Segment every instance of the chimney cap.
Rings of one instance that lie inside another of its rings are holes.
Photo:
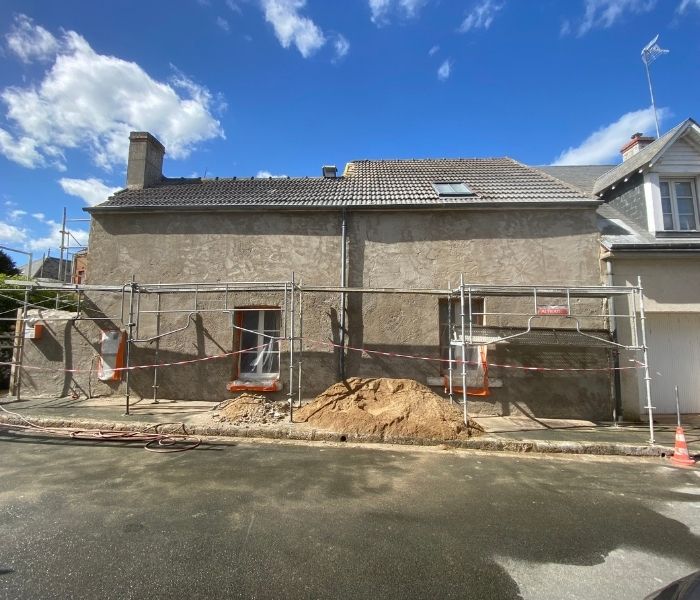
[[[630,140],[620,149],[620,152],[624,154],[627,151],[632,148],[636,145],[643,142],[645,146],[654,141],[656,138],[652,136],[646,136],[642,133],[638,132],[631,136]]]
[[[165,148],[163,144],[154,136],[150,132],[144,131],[132,131],[129,135],[130,142],[137,141],[145,141],[149,142],[153,144],[165,153]]]

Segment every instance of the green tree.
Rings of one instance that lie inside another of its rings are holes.
[[[0,250],[0,274],[9,275],[19,275],[20,271],[15,264],[13,260],[4,250]]]

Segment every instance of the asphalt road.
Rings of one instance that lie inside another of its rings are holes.
[[[335,598],[610,599],[639,598],[670,581],[700,568],[700,472],[670,468],[659,461],[511,456],[431,449],[383,449],[248,443],[232,446],[210,446],[175,455],[157,455],[132,447],[0,434],[0,598]]]

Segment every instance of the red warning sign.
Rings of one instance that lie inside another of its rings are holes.
[[[550,305],[548,306],[538,306],[537,310],[537,314],[541,316],[551,315],[558,316],[569,316],[569,310],[567,306],[563,305]]]

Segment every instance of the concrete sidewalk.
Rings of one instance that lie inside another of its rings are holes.
[[[24,418],[43,427],[140,430],[156,424],[167,424],[162,430],[182,431],[183,425],[190,434],[205,436],[287,439],[314,441],[357,442],[388,442],[419,445],[445,444],[449,446],[498,451],[571,453],[576,454],[605,454],[639,456],[667,456],[672,454],[675,440],[675,423],[655,423],[655,445],[649,444],[649,425],[639,423],[615,425],[610,423],[600,423],[519,417],[475,417],[475,422],[485,431],[482,435],[459,441],[394,438],[390,439],[379,436],[345,434],[316,429],[305,423],[290,423],[286,421],[262,425],[236,425],[218,422],[213,419],[216,402],[196,401],[141,400],[132,403],[129,416],[124,414],[124,399],[111,397],[87,399],[30,399],[19,401],[9,398],[0,399],[0,406],[16,415],[0,411],[0,422],[22,425]],[[700,419],[696,416],[684,427],[691,456],[700,454]]]

